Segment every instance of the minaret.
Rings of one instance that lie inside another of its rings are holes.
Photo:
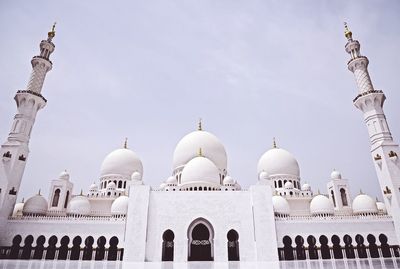
[[[48,71],[52,70],[52,63],[49,58],[55,47],[52,41],[55,35],[55,23],[46,40],[42,40],[40,44],[40,55],[33,57],[31,61],[32,67],[32,72],[26,89],[18,90],[14,98],[17,105],[17,111],[7,141],[0,147],[0,152],[2,159],[0,163],[0,217],[8,217],[12,212],[20,186],[21,181],[24,171],[29,152],[28,146],[32,128],[34,124],[37,112],[45,106],[47,101],[41,93],[45,77]]]
[[[348,64],[348,69],[354,73],[358,89],[358,94],[353,101],[354,105],[363,112],[364,118],[368,131],[371,144],[371,154],[374,163],[386,206],[388,211],[393,217],[396,231],[399,241],[400,239],[400,161],[398,158],[400,151],[399,145],[393,141],[383,109],[383,105],[386,98],[383,91],[374,89],[367,67],[369,62],[367,57],[360,55],[360,43],[352,38],[352,33],[348,28],[345,22],[345,36],[348,41],[345,47],[346,51],[350,54],[351,58]]]

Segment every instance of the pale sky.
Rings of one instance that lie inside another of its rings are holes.
[[[25,89],[31,70],[30,59],[39,53],[39,42],[45,38],[53,22],[57,21],[55,43],[56,49],[51,58],[54,65],[46,79],[42,93],[48,101],[47,106],[38,113],[30,142],[30,152],[18,200],[34,195],[40,187],[47,196],[50,183],[64,168],[70,172],[76,194],[98,180],[101,162],[109,152],[122,146],[125,137],[129,137],[129,147],[139,155],[143,163],[145,184],[157,186],[172,173],[172,157],[175,146],[182,137],[195,129],[200,116],[203,120],[203,127],[217,136],[224,145],[228,154],[228,173],[245,188],[257,182],[256,166],[259,158],[272,145],[272,137],[276,137],[278,146],[293,153],[300,165],[302,181],[310,183],[314,191],[326,192],[326,184],[334,167],[348,180],[354,196],[360,189],[374,197],[381,196],[370,152],[369,139],[362,115],[351,103],[357,92],[354,76],[346,67],[349,56],[344,50],[343,21],[347,21],[355,38],[361,42],[361,53],[370,59],[369,71],[375,88],[383,90],[387,98],[384,108],[394,139],[400,140],[399,112],[400,92],[398,80],[400,60],[400,1],[254,1],[222,0],[184,1],[170,0],[165,1],[23,1],[0,1],[0,8],[0,101],[0,140],[5,142],[16,110],[13,98],[17,89]]]

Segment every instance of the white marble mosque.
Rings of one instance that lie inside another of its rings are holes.
[[[367,67],[370,60],[360,54],[360,44],[345,25],[346,49],[349,55],[348,68],[354,75],[359,89],[353,103],[362,113],[370,138],[371,155],[384,200],[377,201],[363,192],[352,198],[349,189],[350,180],[336,170],[332,171],[325,190],[321,193],[302,181],[298,162],[292,154],[275,143],[260,157],[257,168],[258,176],[248,189],[242,189],[240,179],[229,176],[226,152],[223,143],[199,123],[196,130],[183,136],[173,152],[173,170],[161,180],[159,187],[149,186],[143,178],[143,166],[139,156],[126,144],[106,155],[100,167],[100,175],[97,182],[90,185],[85,192],[75,190],[69,172],[63,171],[49,182],[49,197],[32,193],[32,197],[17,203],[17,198],[29,153],[29,141],[37,113],[48,102],[42,94],[44,79],[53,66],[49,56],[54,52],[55,27],[48,34],[48,38],[40,42],[40,54],[32,59],[32,72],[27,88],[16,92],[17,111],[9,135],[0,150],[0,259],[19,261],[26,260],[120,260],[128,262],[174,262],[209,261],[274,262],[288,260],[361,260],[365,258],[399,257],[400,221],[400,148],[393,139],[383,110],[385,96],[383,92],[374,88]]]

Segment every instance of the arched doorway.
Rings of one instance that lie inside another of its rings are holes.
[[[239,236],[237,232],[235,230],[231,229],[227,234],[228,243],[228,261],[238,261],[240,260],[239,255],[239,241],[238,243]]]
[[[213,243],[214,233],[213,229],[211,225],[207,220],[201,218],[192,222],[188,229],[188,261],[214,261],[213,254]]]
[[[168,229],[164,232],[162,237],[163,241],[162,246],[162,261],[173,261],[174,253],[174,232]]]

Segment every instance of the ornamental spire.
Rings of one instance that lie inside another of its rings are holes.
[[[199,118],[198,125],[198,131],[202,131],[202,120],[203,119]]]
[[[273,148],[277,148],[275,137],[273,137]]]
[[[200,147],[198,151],[198,155],[199,157],[203,157],[202,148]]]
[[[128,138],[125,138],[124,144],[124,148],[127,149]]]
[[[55,32],[56,34],[55,29],[56,23],[55,21],[50,32],[48,32],[48,39],[46,40],[51,41],[55,36]]]
[[[344,33],[345,37],[350,41],[352,40],[352,32],[350,31],[348,27],[347,22],[344,22],[344,29],[345,27]]]

